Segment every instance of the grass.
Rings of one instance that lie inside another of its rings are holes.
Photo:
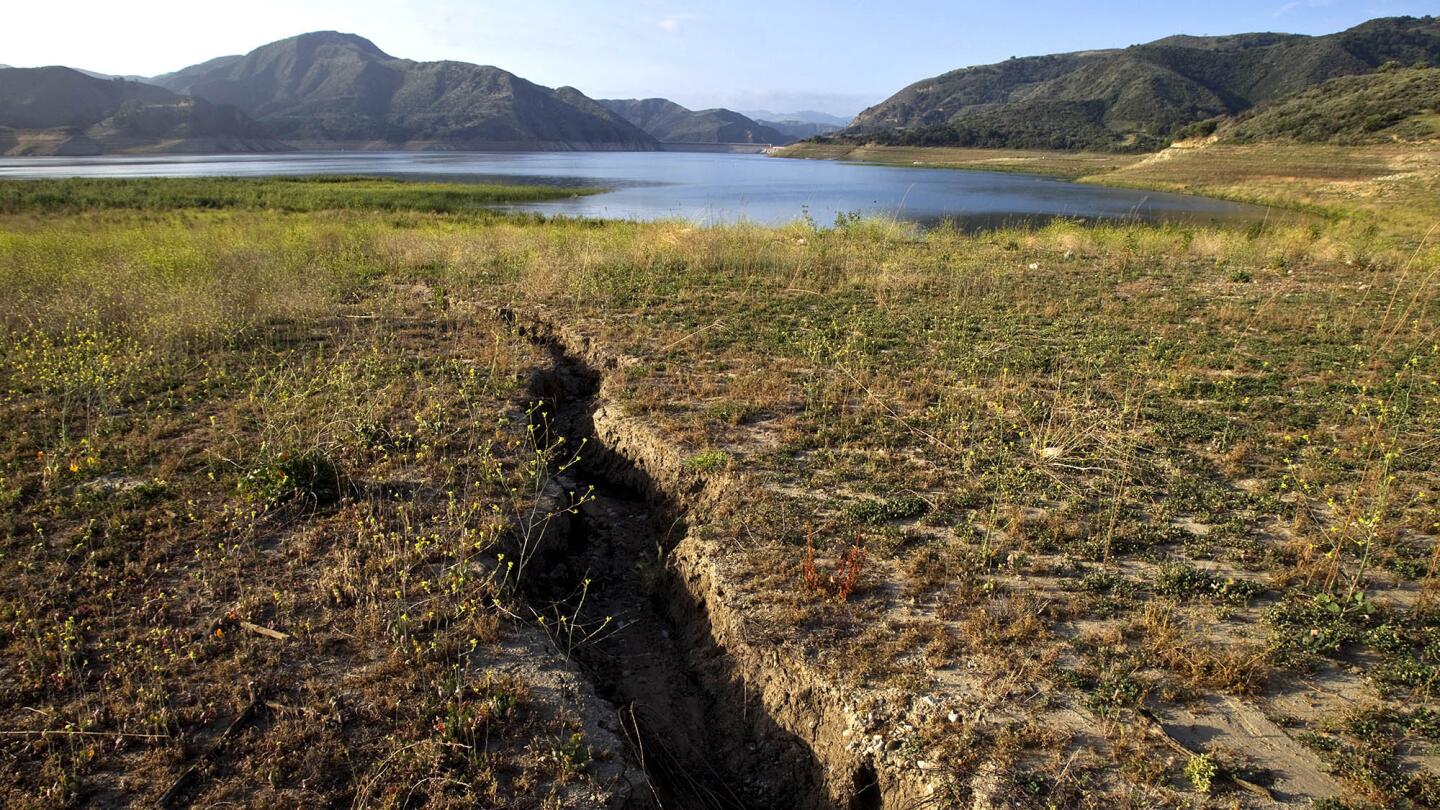
[[[1356,245],[1400,234],[1413,245],[1440,219],[1440,157],[1432,144],[1388,143],[1354,146],[1289,142],[1253,144],[1188,142],[1152,155],[935,147],[896,147],[873,145],[802,143],[778,151],[779,157],[842,160],[888,165],[1042,174],[1104,185],[1204,195],[1272,207],[1278,212],[1301,211],[1327,221],[1326,231]]]
[[[1,706],[6,756],[0,790],[8,807],[153,801],[234,721],[240,730],[219,750],[225,773],[182,788],[185,801],[392,804],[417,795],[439,805],[535,806],[567,802],[589,790],[587,722],[573,699],[555,697],[557,677],[519,650],[544,644],[508,627],[516,602],[514,579],[501,563],[516,510],[538,517],[526,500],[533,458],[510,428],[536,351],[490,315],[438,304],[425,273],[391,276],[361,224],[299,214],[182,209],[91,214],[26,213],[5,221],[0,264],[9,294],[0,381],[6,501],[0,525],[7,576],[0,602],[0,639],[9,676]],[[307,198],[303,183],[242,184],[251,199]],[[93,185],[94,195],[114,201],[145,199],[156,183]]]
[[[1215,144],[1197,148],[1173,148],[1128,167],[1090,179],[1103,184],[1148,188],[1206,195],[1313,213],[1328,220],[1330,233],[1342,233],[1354,245],[1377,244],[1400,234],[1411,245],[1422,239],[1440,220],[1440,153],[1433,146],[1396,143],[1354,147],[1314,144],[1285,143],[1252,145]]]
[[[730,464],[730,457],[726,452],[717,450],[699,452],[687,459],[686,466],[691,470],[703,473],[712,473],[725,469]]]
[[[424,183],[361,177],[328,176],[322,177],[266,178],[155,178],[128,180],[122,183],[98,179],[42,179],[0,183],[0,213],[73,212],[114,209],[171,210],[252,209],[306,212],[327,210],[420,211],[441,213],[478,212],[498,204],[533,202],[597,193],[599,189],[487,184]]]
[[[532,678],[501,676],[531,629],[516,620],[501,556],[514,560],[519,493],[534,491],[523,382],[547,360],[490,313],[495,305],[540,312],[624,358],[605,393],[672,443],[690,471],[744,478],[744,502],[699,519],[721,543],[728,589],[742,595],[756,642],[787,645],[847,692],[933,696],[946,711],[918,711],[894,749],[929,763],[958,802],[974,792],[971,741],[1012,763],[1027,801],[1177,803],[1206,776],[1139,732],[1138,709],[1188,706],[1221,694],[1259,706],[1291,696],[1299,673],[1323,674],[1326,694],[1396,712],[1434,700],[1437,661],[1440,356],[1435,334],[1437,246],[1414,227],[1428,208],[1388,221],[1377,214],[1237,230],[1173,225],[1055,225],[973,234],[862,220],[831,229],[548,221],[455,210],[134,207],[85,214],[40,200],[0,218],[0,385],[0,492],[7,579],[0,597],[0,641],[19,678],[0,704],[8,758],[0,783],[8,803],[152,798],[259,686],[284,710],[247,732],[196,794],[202,802],[400,802],[412,790],[431,803],[505,804],[578,789],[596,768],[573,712]],[[1430,788],[1402,777],[1422,759],[1400,744],[1359,764],[1320,756],[1362,801],[1395,802]],[[1319,711],[1294,718],[1297,731],[1352,739]],[[246,198],[313,194],[290,181],[252,184]],[[1329,201],[1332,165],[1303,180],[1314,200]],[[100,199],[149,199],[118,182],[86,192]],[[292,634],[284,645],[244,630],[242,621]],[[1205,182],[1245,187],[1241,169]],[[1261,172],[1250,193],[1273,191]]]

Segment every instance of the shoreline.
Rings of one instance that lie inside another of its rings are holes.
[[[894,167],[966,170],[1024,174],[1075,179],[1099,172],[1116,170],[1139,162],[1145,155],[973,148],[965,147],[899,147],[868,145],[800,143],[771,150],[768,156],[791,159],[823,160]]]
[[[363,152],[384,153],[561,152],[706,153],[761,154],[780,147],[765,143],[658,142],[654,145],[613,142],[534,141],[492,142],[410,141],[399,143],[376,141],[296,141],[201,138],[160,141],[116,140],[97,140],[81,135],[33,131],[16,131],[10,141],[0,143],[0,158],[82,158],[160,155],[183,156],[228,155],[270,155]]]
[[[876,166],[941,169],[1027,175],[1101,187],[1176,194],[1261,207],[1274,211],[1362,230],[1381,222],[1401,225],[1385,231],[1412,243],[1440,220],[1440,197],[1433,192],[1440,184],[1440,154],[1422,144],[1343,146],[1276,143],[1259,145],[1184,144],[1145,156],[947,148],[859,147],[807,144],[770,151],[772,156],[794,159],[816,159]],[[175,160],[176,156],[149,153],[71,159],[119,164]],[[380,155],[385,152],[328,152],[285,153],[285,157],[357,154]],[[240,154],[216,154],[217,159],[247,160]],[[12,158],[11,166],[28,164],[30,157]],[[35,158],[35,165],[42,166],[58,158]],[[268,154],[254,153],[252,160],[265,160]],[[1039,221],[1045,216],[1014,217]],[[464,183],[458,176],[445,181]],[[1082,217],[1110,221],[1115,218]]]
[[[1394,226],[1398,210],[1405,222],[1386,231],[1417,239],[1440,219],[1440,151],[1425,142],[1349,146],[1284,142],[1242,145],[1181,143],[1155,153],[1131,155],[940,147],[902,147],[802,144],[770,153],[774,158],[828,160],[868,165],[1031,174],[1098,186],[1190,195],[1265,207],[1365,228],[1382,221]]]

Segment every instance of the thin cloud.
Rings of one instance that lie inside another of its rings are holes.
[[[665,33],[675,35],[685,33],[692,23],[699,19],[699,14],[683,11],[675,11],[671,9],[664,9],[661,16],[654,20],[655,26]]]
[[[1333,5],[1333,0],[1291,0],[1291,2],[1284,3],[1273,12],[1273,17],[1278,18],[1285,16],[1299,9],[1315,9],[1328,7]]]

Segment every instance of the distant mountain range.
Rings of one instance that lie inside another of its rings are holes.
[[[1440,19],[1401,17],[1375,20],[1340,33],[1320,37],[1267,33],[1212,37],[1175,36],[1127,48],[1032,57],[959,70],[913,84],[851,121],[811,110],[781,115],[767,111],[691,110],[665,99],[595,101],[571,86],[551,90],[495,67],[451,61],[421,62],[393,57],[362,36],[319,31],[268,44],[243,55],[223,56],[145,81],[59,67],[0,68],[0,154],[92,154],[117,151],[213,152],[300,149],[475,149],[656,150],[675,143],[780,144],[811,137],[890,144],[1141,151],[1162,148],[1177,137],[1207,132],[1226,138],[1287,137],[1286,127],[1338,142],[1378,137],[1410,137],[1428,130],[1430,74],[1354,83],[1330,81],[1387,70],[1440,66]]]
[[[784,145],[793,142],[796,138],[734,111],[722,108],[694,111],[663,98],[619,100],[621,99],[598,100],[599,104],[643,130],[663,143],[750,144]]]
[[[665,99],[595,101],[572,87],[546,88],[495,67],[450,61],[420,62],[393,57],[362,36],[334,32],[315,32],[271,43],[243,55],[222,56],[154,78],[119,77],[68,68],[0,69],[0,154],[92,154],[111,151],[238,151],[320,148],[375,149],[510,149],[655,150],[663,143],[736,144],[782,144],[823,131],[806,122],[771,127],[726,109],[692,111]]]
[[[1129,48],[1014,59],[1002,63],[958,70],[912,84],[878,105],[862,112],[840,136],[846,139],[909,145],[946,145],[1065,149],[1149,150],[1163,147],[1187,125],[1219,116],[1231,116],[1341,76],[1368,73],[1389,62],[1435,66],[1440,63],[1440,19],[1403,17],[1374,20],[1338,34],[1317,37],[1268,33],[1213,37],[1176,36]]]
[[[778,131],[791,140],[801,140],[830,134],[841,130],[848,126],[851,119],[811,110],[806,110],[794,113],[774,113],[767,110],[744,111],[742,114],[762,124]]]
[[[783,123],[805,123],[842,128],[849,125],[852,119],[812,110],[806,110],[790,113],[777,113],[766,110],[749,110],[740,112],[753,120]]]
[[[763,124],[777,130],[793,141],[828,135],[839,131],[844,128],[833,125],[799,122],[762,121]]]

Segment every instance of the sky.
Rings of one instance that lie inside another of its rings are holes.
[[[498,66],[543,85],[573,85],[594,98],[666,97],[693,108],[765,109],[781,113],[809,109],[849,116],[918,80],[957,68],[1022,56],[1136,44],[1172,34],[1222,34],[1255,31],[1327,34],[1379,16],[1440,14],[1440,0],[1210,0],[1194,3],[1118,0],[1107,2],[924,0],[782,0],[776,4],[681,0],[263,0],[218,4],[181,0],[71,0],[61,5],[14,2],[0,21],[0,63],[16,66],[64,65],[120,75],[155,75],[308,31],[337,30],[366,36],[391,55],[418,60],[451,59]]]

